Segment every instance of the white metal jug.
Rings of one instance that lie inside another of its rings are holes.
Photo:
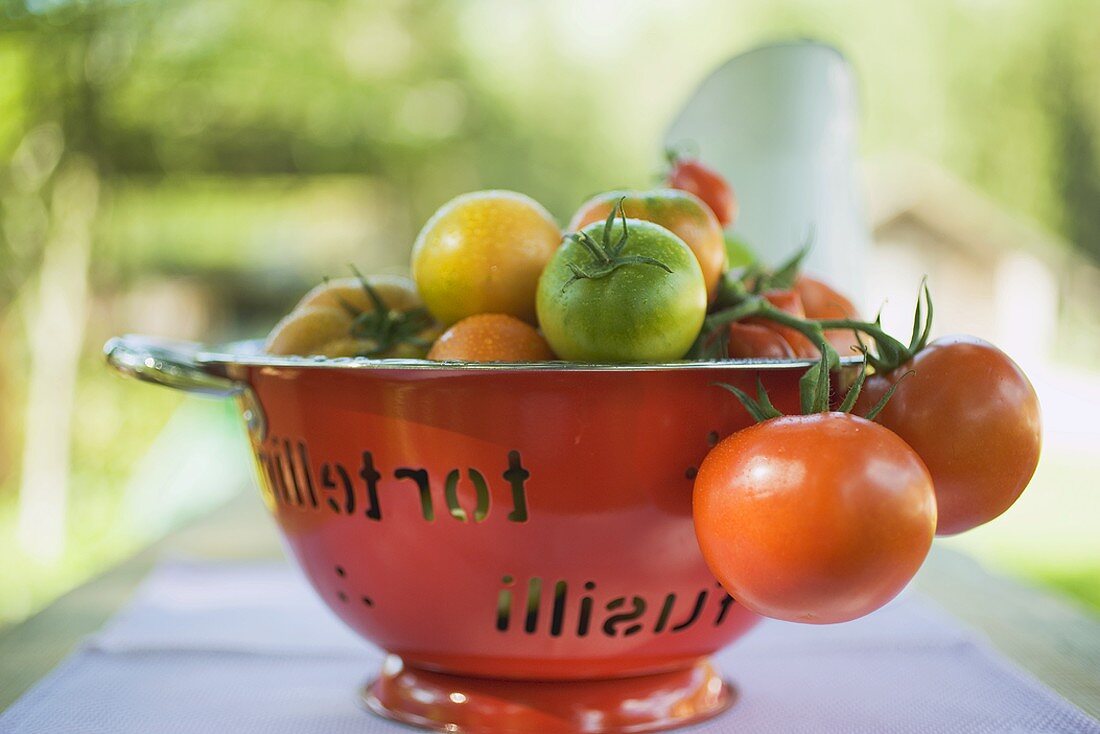
[[[851,66],[835,48],[809,40],[762,46],[729,60],[702,83],[668,131],[666,145],[697,147],[702,160],[719,170],[733,185],[740,203],[740,214],[733,231],[744,237],[765,263],[775,265],[792,254],[811,236],[813,245],[805,265],[808,271],[820,274],[843,291],[861,301],[865,263],[871,243],[864,217],[857,156],[858,118],[857,88]]]

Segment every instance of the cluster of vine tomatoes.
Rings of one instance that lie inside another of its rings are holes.
[[[664,189],[604,192],[582,203],[563,234],[550,214],[530,197],[506,190],[462,194],[441,207],[423,227],[412,249],[411,277],[362,275],[326,281],[305,296],[268,336],[266,350],[273,354],[502,362],[562,360],[585,362],[667,362],[684,359],[796,359],[815,362],[802,379],[802,415],[781,416],[761,388],[755,397],[730,388],[758,423],[719,442],[699,468],[694,487],[694,522],[702,554],[715,576],[740,603],[765,616],[814,623],[845,621],[870,612],[896,595],[921,567],[934,535],[959,533],[997,517],[1017,499],[1035,471],[1040,447],[1039,406],[1033,387],[1013,361],[996,347],[970,336],[928,341],[933,307],[926,286],[917,302],[912,339],[905,345],[861,318],[850,300],[827,284],[799,272],[803,252],[772,271],[754,262],[742,244],[726,232],[739,213],[736,197],[725,179],[696,160],[673,159]],[[851,385],[842,399],[830,393],[838,376]],[[862,353],[861,366],[838,357]]]
[[[759,423],[726,438],[715,447],[700,467],[694,486],[694,523],[704,559],[731,595],[758,613],[779,619],[815,623],[845,622],[868,613],[888,602],[913,578],[930,549],[933,536],[959,533],[994,519],[1008,509],[1025,489],[1037,466],[1041,443],[1039,404],[1033,386],[1015,363],[995,346],[974,337],[954,336],[928,342],[933,305],[925,286],[915,312],[913,336],[907,345],[884,333],[877,323],[847,317],[799,318],[768,294],[743,288],[731,307],[711,315],[709,333],[720,333],[751,315],[803,337],[817,348],[819,362],[802,377],[802,415],[781,416],[760,387],[755,398],[727,385]],[[864,357],[843,399],[833,400],[830,375],[838,361],[836,347],[841,338],[853,338]],[[864,337],[875,346],[874,354],[863,343]]]

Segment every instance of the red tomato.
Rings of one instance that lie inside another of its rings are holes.
[[[715,215],[722,227],[726,228],[736,221],[738,210],[738,202],[730,185],[720,174],[696,160],[688,159],[677,159],[667,177],[667,183],[669,187],[691,192],[708,205]]]
[[[863,413],[909,370],[914,372],[902,380],[885,408],[875,420],[899,435],[920,455],[932,475],[939,508],[938,534],[949,535],[965,531],[999,516],[1012,505],[1026,487],[1037,465],[1041,444],[1040,410],[1037,395],[1027,377],[1009,357],[992,345],[975,337],[959,336],[934,340],[910,361],[890,374],[869,376],[855,410]]]
[[[799,358],[816,358],[820,355],[819,351],[810,339],[800,332],[790,327],[782,325],[764,318],[749,318],[743,322],[747,324],[763,326],[773,331],[785,340],[791,349],[792,356]],[[761,294],[771,305],[784,312],[805,319],[806,313],[799,297],[794,291],[769,291]]]
[[[802,274],[796,278],[793,289],[800,297],[807,316],[814,319],[831,319],[858,318],[858,311],[849,299],[822,281],[806,275]]]
[[[812,319],[859,319],[858,311],[849,299],[822,281],[805,275],[799,275],[794,284],[793,289],[800,298],[805,310],[806,317]],[[841,356],[849,355],[860,345],[853,331],[847,330],[830,329],[825,331],[825,336]]]
[[[733,359],[793,359],[795,355],[790,345],[779,332],[768,326],[739,322],[735,322],[728,325],[728,334],[727,357]]]
[[[776,418],[733,434],[717,445],[703,461],[694,484],[693,514],[697,538],[707,565],[724,587],[740,604],[761,615],[785,620],[812,623],[844,622],[868,614],[896,596],[915,574],[928,553],[936,525],[936,503],[928,471],[916,453],[894,433],[870,421],[842,412]]]

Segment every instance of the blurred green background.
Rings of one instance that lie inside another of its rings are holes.
[[[247,469],[241,435],[228,407],[121,380],[104,368],[99,349],[110,335],[131,331],[213,341],[262,335],[307,287],[353,262],[366,271],[401,269],[420,224],[444,201],[466,190],[492,187],[524,190],[565,221],[580,199],[603,188],[651,183],[661,164],[659,142],[671,117],[705,75],[733,54],[774,38],[813,37],[835,45],[853,61],[862,87],[862,154],[869,159],[897,152],[933,164],[987,195],[1004,212],[1036,225],[1095,265],[1100,256],[1100,5],[1089,0],[843,1],[509,2],[497,0],[445,3],[387,0],[0,0],[0,340],[0,596],[0,625],[25,616],[77,582],[238,491]],[[1022,504],[993,526],[956,541],[994,566],[1059,589],[1100,610],[1100,546],[1094,524],[1100,510],[1100,468],[1089,450],[1050,451]],[[1087,368],[1099,355],[1066,339],[1059,359]],[[1073,316],[1095,331],[1095,313]]]

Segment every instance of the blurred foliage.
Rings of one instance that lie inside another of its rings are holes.
[[[862,78],[866,153],[903,147],[964,177],[1006,206],[1063,234],[1075,246],[1100,260],[1100,54],[1100,10],[1089,0],[876,3],[870,0],[723,3],[718,0],[520,3],[492,0],[452,3],[398,0],[0,0],[0,339],[0,392],[14,409],[0,413],[0,553],[19,559],[12,542],[33,308],[50,239],[66,221],[52,190],[64,170],[89,168],[99,179],[99,201],[92,232],[90,291],[74,416],[68,549],[52,566],[22,559],[18,577],[0,576],[0,618],[18,616],[139,542],[119,527],[116,512],[128,473],[179,401],[173,394],[135,393],[103,369],[96,352],[106,337],[129,329],[214,339],[260,335],[306,286],[354,261],[370,271],[404,267],[415,231],[439,203],[462,191],[492,187],[525,190],[565,220],[578,201],[598,189],[649,182],[660,164],[657,142],[673,113],[708,71],[736,52],[773,37],[814,36],[844,49]]]
[[[84,362],[78,391],[81,407],[76,416],[71,494],[68,550],[60,562],[45,563],[24,553],[15,542],[16,506],[13,485],[4,486],[9,492],[0,499],[0,549],[6,561],[0,565],[0,622],[18,619],[34,611],[44,600],[57,595],[89,575],[101,570],[134,549],[135,543],[146,539],[137,534],[120,532],[122,512],[126,499],[123,489],[131,472],[148,449],[151,438],[159,432],[180,402],[180,395],[166,390],[147,389],[137,410],[132,402],[119,400],[116,377],[105,371],[99,358]]]

